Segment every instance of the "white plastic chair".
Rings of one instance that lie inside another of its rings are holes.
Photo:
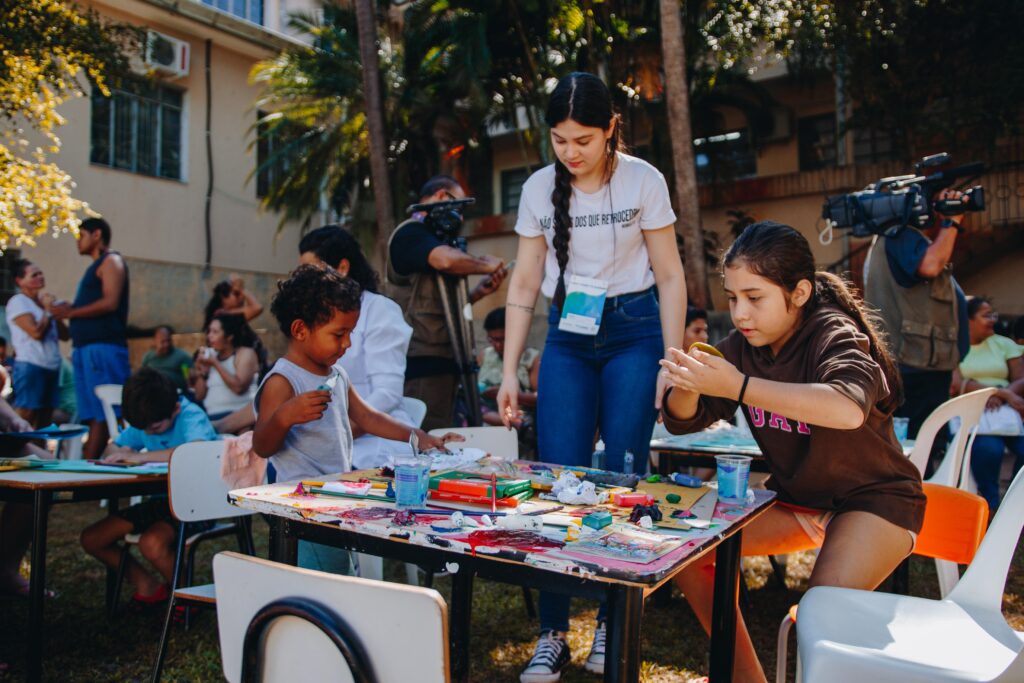
[[[419,399],[411,397],[403,397],[402,402],[403,408],[410,418],[413,426],[420,427],[427,412],[427,407],[426,403]]]
[[[153,674],[154,683],[160,680],[170,627],[176,604],[186,604],[186,613],[192,605],[211,607],[218,601],[213,584],[180,586],[184,577],[189,584],[191,571],[183,572],[187,542],[197,543],[197,537],[211,537],[221,532],[216,528],[186,538],[186,523],[221,519],[249,517],[254,512],[229,504],[227,497],[229,488],[220,475],[224,446],[224,441],[208,441],[184,444],[173,451],[169,462],[168,475],[168,490],[171,513],[180,522],[177,537],[177,549],[170,598]],[[240,548],[253,555],[251,530],[246,521],[240,520],[238,531]]]
[[[919,683],[964,682],[1007,683],[1024,681],[1024,635],[1011,629],[1000,610],[1007,575],[1024,523],[1024,471],[1017,474],[975,557],[958,584],[946,599],[936,600],[830,587],[812,587],[800,602],[797,631],[800,663],[805,683],[888,683]]]
[[[449,680],[447,607],[441,595],[433,589],[386,583],[298,568],[224,551],[214,558],[218,622],[224,677],[231,683],[247,680],[279,681],[294,680],[326,681],[343,680],[414,681],[421,683],[445,683]]]
[[[925,472],[936,434],[953,418],[960,418],[960,426],[947,450],[947,454],[937,471],[929,481],[933,483],[957,487],[961,472],[969,469],[969,442],[973,431],[980,421],[989,398],[995,393],[997,389],[985,389],[959,396],[946,401],[933,411],[921,426],[909,458],[924,478]]]
[[[953,398],[939,406],[922,424],[910,456],[923,478],[936,433],[953,418],[959,418],[960,425],[952,440],[940,465],[928,482],[962,489],[975,493],[977,488],[971,485],[970,467],[971,453],[978,425],[984,412],[987,401],[998,390],[991,388],[969,393]],[[936,569],[941,598],[948,596],[960,579],[959,570],[956,564],[943,560],[935,559]]]
[[[114,408],[122,403],[123,386],[119,384],[102,384],[95,387],[94,392],[97,397],[101,402],[103,408],[105,420],[107,424],[110,438],[112,440],[116,439],[119,435],[121,431],[120,424]]]

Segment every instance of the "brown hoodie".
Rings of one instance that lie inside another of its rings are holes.
[[[781,502],[841,513],[854,510],[870,512],[916,533],[922,526],[926,501],[917,468],[905,457],[893,431],[892,414],[895,406],[880,366],[870,357],[868,339],[851,318],[836,307],[822,306],[813,311],[775,357],[768,346],[754,348],[735,330],[717,346],[727,360],[750,377],[797,384],[825,383],[858,404],[867,419],[857,430],[842,430],[810,425],[745,404],[743,411],[752,433],[766,459],[772,475],[766,486],[776,491]],[[665,411],[665,425],[673,434],[700,431],[717,420],[733,416],[738,404],[734,400],[701,396],[694,418],[681,421]]]

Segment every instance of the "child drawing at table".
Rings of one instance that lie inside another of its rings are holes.
[[[179,397],[176,386],[168,377],[151,368],[142,368],[132,375],[124,385],[122,399],[122,415],[129,425],[107,449],[104,461],[137,464],[148,462],[167,462],[174,448],[189,442],[215,440],[220,438],[203,410],[183,396]],[[144,558],[157,570],[162,580],[156,578],[129,556],[125,576],[136,589],[132,604],[142,607],[162,603],[168,599],[175,554],[174,549],[177,525],[170,511],[167,496],[156,496],[111,515],[85,529],[81,535],[81,544],[86,551],[111,569],[117,569],[121,558],[120,539],[130,533],[140,534],[139,549]],[[193,524],[195,531],[211,526],[213,522]]]
[[[822,547],[808,584],[872,590],[911,552],[923,521],[925,500],[918,471],[902,453],[893,431],[892,412],[900,404],[901,384],[896,368],[865,309],[839,277],[816,270],[807,239],[791,227],[765,221],[748,227],[730,248],[723,259],[724,284],[735,329],[718,347],[724,360],[696,350],[690,355],[673,348],[671,360],[662,361],[663,374],[672,387],[664,402],[665,424],[672,433],[690,433],[733,414],[739,404],[772,472],[767,486],[777,492],[779,503],[744,529],[743,555],[781,554]],[[714,555],[686,569],[676,580],[706,630],[710,622]],[[766,681],[741,616],[737,632],[735,681]]]
[[[277,361],[259,387],[254,402],[257,417],[253,438],[253,448],[257,454],[270,459],[276,470],[278,481],[293,481],[352,470],[353,422],[362,432],[390,439],[408,441],[412,433],[417,435],[421,449],[442,448],[447,441],[462,439],[451,433],[439,438],[405,424],[369,406],[352,387],[347,374],[334,364],[351,345],[350,336],[360,317],[360,287],[354,280],[344,277],[332,268],[304,264],[278,285],[278,291],[271,304],[271,311],[288,340],[288,352]],[[299,542],[299,566],[341,573],[348,572],[347,552],[315,544]]]

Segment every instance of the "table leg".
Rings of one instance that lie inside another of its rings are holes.
[[[29,593],[29,619],[27,680],[32,683],[42,680],[42,658],[44,650],[44,634],[43,630],[44,614],[46,545],[48,513],[52,495],[49,491],[38,489],[34,492],[33,511],[33,538],[31,554],[31,569]]]
[[[619,584],[611,584],[607,592],[607,600],[608,614],[604,679],[605,683],[622,683],[639,681],[641,662],[641,649],[640,645],[644,598],[643,589]]]
[[[114,594],[117,582],[117,571],[109,568],[106,571],[106,602],[108,609],[111,609],[116,598]],[[117,515],[119,510],[119,499],[115,498],[107,499],[107,511],[109,515]]]
[[[297,538],[289,535],[288,530],[289,521],[274,515],[268,515],[267,520],[270,528],[269,541],[269,559],[278,562],[295,566],[298,560]]]
[[[737,594],[742,536],[741,530],[722,542],[716,550],[716,556],[710,650],[710,668],[709,675],[710,683],[722,683],[732,681],[735,652],[737,619]]]
[[[469,652],[471,617],[472,613],[473,570],[464,563],[460,563],[460,569],[452,575],[452,594],[450,614],[450,654],[451,680],[455,683],[466,683],[469,679]]]

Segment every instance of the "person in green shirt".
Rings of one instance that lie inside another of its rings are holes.
[[[150,367],[169,377],[180,391],[188,391],[188,373],[193,364],[193,359],[188,353],[175,347],[172,340],[173,330],[170,326],[164,325],[156,328],[153,339],[153,349],[144,354],[141,367]]]

